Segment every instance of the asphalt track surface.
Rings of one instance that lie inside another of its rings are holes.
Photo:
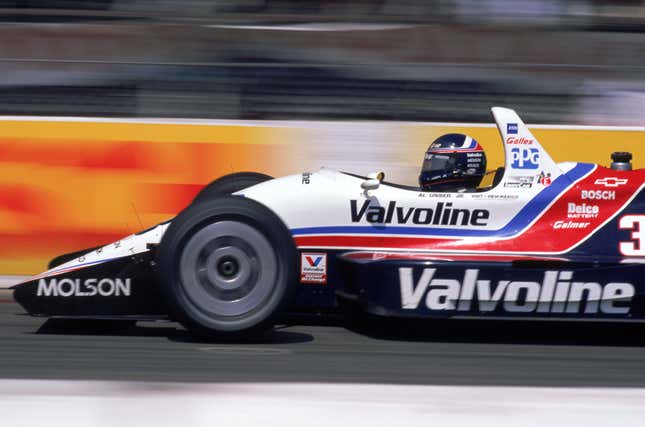
[[[205,342],[194,339],[175,323],[147,322],[120,332],[101,333],[91,330],[64,330],[41,319],[24,316],[19,306],[12,302],[2,302],[0,306],[0,378],[188,382],[315,382],[456,385],[493,385],[595,387],[643,387],[645,383],[645,325],[609,324],[604,325],[521,322],[506,324],[495,321],[371,322],[348,328],[343,321],[333,318],[304,318],[290,319],[295,324],[282,326],[260,338],[245,342],[231,343]]]

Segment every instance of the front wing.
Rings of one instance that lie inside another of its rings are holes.
[[[167,310],[155,278],[153,268],[153,251],[147,251],[135,255],[122,257],[106,262],[52,276],[36,277],[29,281],[14,287],[14,299],[33,316],[57,317],[126,318],[139,319],[163,318],[167,317]]]

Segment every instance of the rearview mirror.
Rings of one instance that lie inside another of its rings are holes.
[[[381,182],[384,178],[385,174],[382,172],[372,172],[367,175],[367,179],[361,183],[361,186],[365,191],[377,189],[380,185]]]

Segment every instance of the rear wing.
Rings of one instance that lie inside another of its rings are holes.
[[[540,177],[552,180],[563,174],[560,169],[529,130],[514,110],[500,107],[492,107],[492,113],[503,141],[505,154],[505,172],[502,181],[506,181],[510,177]]]

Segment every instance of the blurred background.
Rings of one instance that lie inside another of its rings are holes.
[[[645,166],[645,1],[553,0],[0,0],[0,243],[0,274],[31,274],[39,272],[54,255],[107,243],[171,217],[185,207],[205,183],[230,172],[252,170],[276,176],[315,170],[323,166],[365,174],[382,169],[390,181],[414,185],[428,144],[443,133],[462,132],[473,136],[486,148],[491,171],[504,163],[503,153],[489,112],[492,105],[514,108],[558,162],[571,160],[608,164],[610,152],[622,150],[634,153],[634,167]],[[642,128],[571,128],[563,125],[638,126]],[[70,116],[101,117],[80,121]],[[164,120],[129,120],[144,117]],[[69,116],[65,121],[50,116]]]
[[[565,123],[607,125],[645,125],[645,54],[645,2],[634,0],[149,0],[0,0],[0,114],[181,117],[231,119],[315,119],[490,122],[490,105],[512,105],[528,123]]]

